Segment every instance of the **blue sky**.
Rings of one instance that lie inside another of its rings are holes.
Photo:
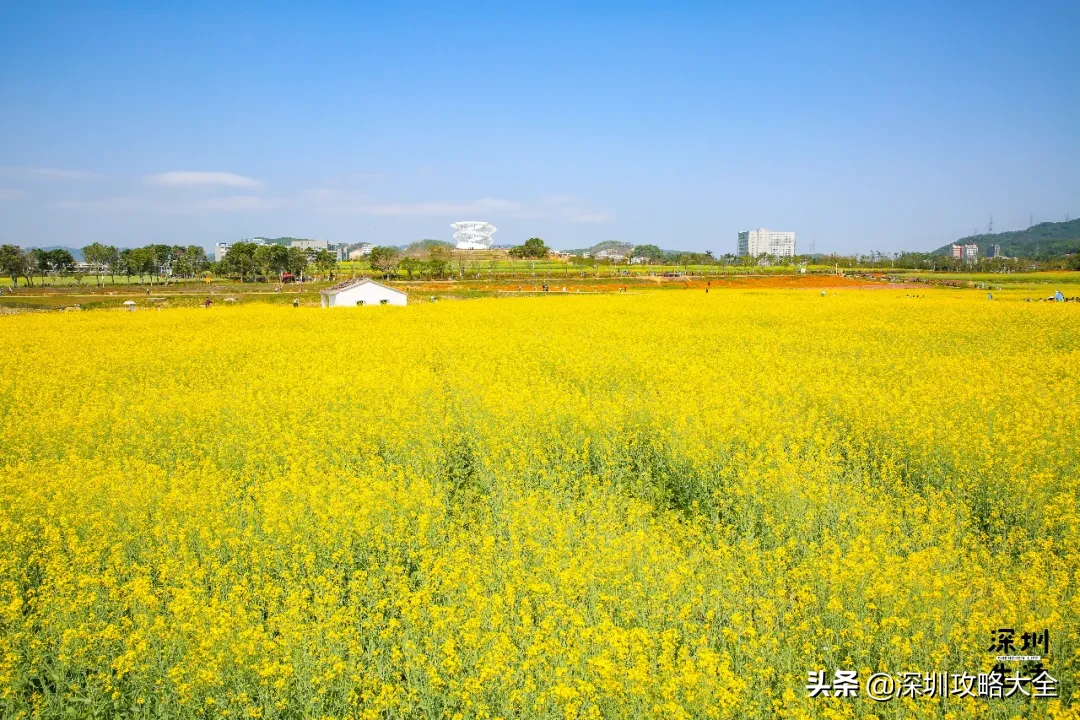
[[[760,227],[797,231],[800,250],[855,252],[931,249],[986,225],[991,213],[997,230],[1080,215],[1080,2],[671,3],[385,3],[22,3],[0,0],[0,241],[28,245],[215,243],[261,234],[398,244],[425,237],[449,239],[456,220],[487,220],[497,225],[496,243],[517,243],[536,234],[561,249],[614,239],[672,248],[734,252],[737,230]]]

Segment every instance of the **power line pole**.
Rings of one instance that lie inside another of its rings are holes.
[[[993,217],[994,216],[990,215],[988,226],[988,234],[993,234]]]

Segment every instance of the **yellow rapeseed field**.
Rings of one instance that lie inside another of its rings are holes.
[[[982,293],[844,291],[821,297],[817,290],[541,297],[334,310],[261,306],[1,317],[0,374],[0,717],[395,718],[1074,718],[1080,655],[1080,305],[987,301]],[[1048,668],[1061,699],[928,698],[808,697],[809,671],[987,673],[994,630],[1050,630]]]

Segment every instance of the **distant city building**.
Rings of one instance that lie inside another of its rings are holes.
[[[977,244],[965,244],[963,247],[963,258],[965,262],[975,262],[978,258],[978,248]]]
[[[369,243],[365,243],[350,251],[348,255],[349,260],[358,260],[370,254],[375,245]]]
[[[963,246],[954,243],[950,245],[950,256],[955,259],[963,259]]]
[[[609,249],[604,249],[597,252],[594,257],[597,259],[604,260],[621,261],[626,259],[626,254],[621,249],[615,248],[607,248]]]
[[[215,262],[222,262],[230,247],[230,243],[220,242],[214,246],[214,254]]]
[[[299,249],[316,251],[329,249],[329,242],[325,240],[291,240],[290,247]]]
[[[493,243],[492,234],[498,230],[489,223],[481,221],[461,221],[450,225],[457,231],[453,236],[457,242],[456,249],[481,250],[490,249]]]
[[[780,257],[794,257],[796,253],[796,232],[789,232],[771,231],[763,227],[756,230],[744,231],[738,233],[737,255],[755,257],[765,254]]]
[[[339,263],[345,259],[345,246],[340,244],[333,244],[326,240],[291,240],[290,247],[313,253],[321,250],[325,250],[331,252]]]
[[[1000,244],[995,244],[987,247],[986,258],[1002,258],[1001,248]]]

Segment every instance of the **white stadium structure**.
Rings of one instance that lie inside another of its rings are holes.
[[[484,250],[489,249],[493,242],[491,235],[498,230],[488,222],[474,221],[465,221],[450,224],[457,231],[453,237],[457,242],[456,249]]]

